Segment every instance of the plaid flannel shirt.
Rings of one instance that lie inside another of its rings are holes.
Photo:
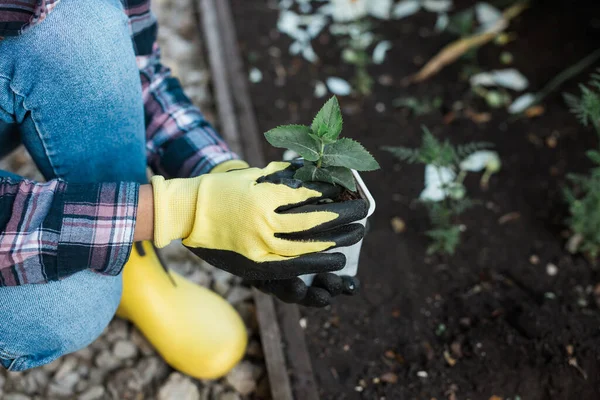
[[[136,218],[139,185],[135,183],[72,184],[58,179],[43,184],[29,181],[18,181],[7,178],[0,180],[0,286],[11,286],[32,283],[42,283],[59,279],[88,268],[101,273],[117,275],[130,255]],[[156,21],[150,10],[150,0],[121,0],[128,16],[142,84],[146,118],[147,159],[154,172],[170,178],[197,176],[210,171],[214,166],[237,157],[227,146],[199,111],[184,94],[178,80],[171,76],[169,69],[160,64],[160,52],[156,43],[157,31]],[[16,36],[44,20],[60,0],[0,0],[0,36]]]

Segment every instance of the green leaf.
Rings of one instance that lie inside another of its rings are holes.
[[[297,170],[293,178],[306,182],[316,181],[320,182],[324,182],[333,184],[335,183],[332,176],[326,171],[322,168],[317,168],[314,164],[310,163],[305,163],[305,165]]]
[[[382,146],[381,149],[389,152],[402,161],[409,163],[414,163],[418,161],[420,157],[419,149],[414,149],[403,147]]]
[[[353,174],[349,169],[341,167],[337,167],[317,168],[313,163],[306,163],[304,166],[296,171],[294,178],[307,182],[314,181],[340,185],[352,191],[356,191],[356,186]]]
[[[325,169],[330,175],[333,179],[334,183],[344,187],[351,191],[356,192],[356,182],[353,174],[350,169],[343,167],[326,167]]]
[[[323,162],[328,166],[335,166],[344,167],[357,170],[358,171],[370,171],[379,169],[380,167],[376,160],[373,157],[362,145],[357,142],[347,138],[342,138],[336,142],[325,146],[322,158]]]
[[[586,154],[590,160],[597,164],[600,164],[600,152],[599,152],[595,150],[588,150],[586,153]]]
[[[335,96],[328,100],[318,113],[314,119],[312,125],[312,132],[322,138],[332,141],[336,140],[341,132],[342,128],[342,119],[341,110],[337,99]]]
[[[267,140],[273,147],[284,148],[294,151],[299,154],[305,159],[309,161],[317,161],[319,158],[319,153],[320,147],[318,141],[311,136],[309,127],[300,125],[287,125],[285,126],[281,126],[264,133]]]

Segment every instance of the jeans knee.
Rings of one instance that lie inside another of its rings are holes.
[[[3,322],[0,326],[0,364],[11,370],[20,371],[40,366],[51,362],[63,355],[77,351],[87,346],[100,336],[113,317],[119,304],[122,290],[122,276],[112,277],[103,276],[89,271],[83,271],[61,281],[42,285],[29,285],[6,288],[0,288],[0,312]]]
[[[6,39],[0,43],[0,50],[5,60],[0,63],[0,76],[3,70],[12,72],[3,74],[12,80],[11,86],[16,89],[18,95],[24,97],[29,95],[28,90],[40,89],[28,84],[32,80],[37,79],[41,82],[47,82],[49,70],[53,81],[73,82],[85,93],[89,94],[88,101],[95,101],[102,86],[121,78],[139,80],[133,72],[137,72],[128,18],[118,0],[62,0],[44,21],[26,31],[23,35]],[[32,61],[38,65],[35,69],[31,67]],[[39,65],[45,67],[39,71]],[[49,97],[57,93],[48,93]]]

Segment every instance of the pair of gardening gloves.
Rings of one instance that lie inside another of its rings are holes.
[[[355,222],[367,216],[367,204],[363,199],[333,203],[343,188],[320,182],[303,182],[293,178],[299,163],[273,162],[263,169],[251,168],[244,162],[235,160],[221,164],[208,174],[194,178],[166,180],[159,175],[152,178],[154,197],[154,246],[162,247],[179,238],[194,253],[212,265],[243,278],[261,290],[274,295],[284,301],[311,306],[325,306],[338,294],[355,294],[359,282],[353,277],[341,277],[331,273],[344,268],[346,261],[344,254],[324,251],[357,243],[364,237],[364,226]],[[247,338],[245,327],[235,310],[220,297],[206,289],[193,284],[172,271],[166,274],[150,242],[136,244],[123,273],[124,289],[118,315],[136,324],[167,362],[176,369],[198,378],[214,378],[224,375],[243,357]],[[298,276],[306,274],[317,274],[311,286],[307,286]]]

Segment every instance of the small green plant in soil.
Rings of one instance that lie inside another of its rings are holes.
[[[478,203],[474,200],[468,197],[463,181],[468,171],[478,171],[486,169],[482,181],[482,185],[487,184],[487,180],[491,174],[498,171],[500,167],[500,163],[496,153],[484,149],[492,147],[490,143],[482,143],[476,142],[455,146],[447,140],[443,141],[438,140],[427,128],[423,126],[423,139],[420,147],[415,149],[403,147],[382,147],[401,160],[411,164],[422,164],[426,166],[425,177],[425,189],[418,200],[427,207],[429,218],[432,228],[425,233],[431,239],[431,243],[427,250],[427,254],[445,254],[452,255],[460,243],[463,227],[459,221],[459,216],[464,212]]]
[[[405,108],[409,110],[415,116],[421,116],[429,114],[440,109],[443,103],[443,100],[441,96],[436,96],[432,98],[423,98],[421,99],[416,97],[408,96],[394,99],[392,103],[393,107]]]
[[[337,98],[332,96],[325,104],[315,117],[311,126],[297,125],[287,125],[278,127],[265,133],[266,139],[272,146],[292,150],[304,158],[304,165],[296,171],[295,178],[304,181],[317,181],[340,185],[351,191],[356,192],[356,184],[351,170],[364,171],[371,171],[379,169],[379,165],[370,153],[359,143],[349,138],[340,138],[343,124],[341,110]]]
[[[352,80],[353,87],[360,95],[367,96],[371,94],[374,81],[369,73],[367,68],[372,62],[371,56],[366,52],[375,39],[374,35],[371,33],[372,29],[372,25],[366,21],[352,23],[354,29],[349,29],[349,38],[340,40],[340,44],[343,48],[342,55],[342,60],[347,63],[355,67],[355,74]]]
[[[586,152],[587,157],[596,165],[586,174],[572,174],[568,176],[572,184],[571,188],[565,188],[565,194],[569,209],[570,216],[566,221],[573,234],[567,246],[572,253],[580,252],[588,256],[593,261],[600,253],[600,151],[593,149]],[[580,85],[580,95],[564,94],[565,100],[570,109],[577,117],[583,126],[593,126],[600,139],[600,74],[593,74],[591,80],[588,85]]]

